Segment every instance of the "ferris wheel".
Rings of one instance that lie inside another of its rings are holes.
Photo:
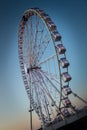
[[[62,38],[60,34],[57,29],[57,27],[52,20],[48,14],[47,14],[42,10],[38,8],[29,8],[31,9],[25,11],[22,17],[19,28],[18,41],[19,57],[21,70],[23,79],[27,94],[29,98],[30,102],[30,106],[31,124],[31,130],[32,128],[32,111],[34,110],[37,114],[39,118],[41,121],[43,129],[44,129],[50,125],[48,124],[54,123],[52,122],[64,120],[68,115],[69,117],[71,113],[71,109],[75,114],[76,110],[74,106],[71,102],[69,98],[69,97],[72,93],[76,96],[73,92],[72,91],[70,87],[70,80],[72,79],[68,71],[68,68],[70,64],[66,56],[66,49],[62,42]]]

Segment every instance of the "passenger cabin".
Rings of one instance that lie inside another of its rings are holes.
[[[24,84],[27,85],[27,81],[24,81]]]
[[[50,31],[52,31],[56,30],[56,26],[52,21],[48,21],[50,22],[47,22],[48,27]]]
[[[19,49],[19,54],[22,55],[24,53],[20,50]]]
[[[69,117],[70,115],[70,114],[68,110],[68,109],[65,108],[62,113],[64,115],[62,116]]]
[[[25,71],[23,69],[22,74],[25,74]]]
[[[33,12],[29,12],[28,15],[29,18],[31,16],[35,14]]]
[[[60,114],[57,118],[58,121],[62,121],[63,120]]]
[[[62,87],[64,88],[63,89],[65,90],[65,94],[68,95],[72,93],[72,92],[71,88],[67,85]]]
[[[24,37],[20,36],[20,40],[24,39],[22,38]]]
[[[28,85],[26,85],[25,88],[28,89],[29,89]]]
[[[28,21],[28,17],[24,15],[22,18],[24,22],[25,20],[25,22]]]
[[[69,65],[69,63],[67,59],[66,58],[62,58],[60,59],[60,63],[62,67],[63,68],[67,68]]]
[[[55,30],[52,34],[52,37],[55,42],[58,41],[62,40],[61,39],[61,35],[56,31]]]
[[[21,43],[20,44],[21,46],[23,42],[22,41],[22,40],[17,41]]]
[[[19,46],[19,49],[22,50],[22,46]]]
[[[68,98],[68,97],[64,99],[64,103],[66,107],[71,105],[71,103],[69,99]]]
[[[65,72],[61,74],[62,76],[63,81],[66,82],[70,81],[71,80],[71,76],[67,73],[69,72]]]
[[[44,12],[44,11],[39,9],[38,11],[41,16]]]
[[[21,69],[25,70],[24,69],[24,66],[22,65],[21,64]]]
[[[24,31],[24,25],[19,26],[22,28],[20,29]]]
[[[64,54],[66,50],[64,46],[62,45],[64,44],[58,44],[56,47],[57,50],[59,54]]]
[[[43,18],[46,22],[51,21],[51,18],[49,17],[50,16],[44,13],[42,15]]]
[[[23,76],[23,79],[26,80],[27,80],[26,76]]]
[[[22,60],[20,60],[20,64],[23,65],[24,64]]]

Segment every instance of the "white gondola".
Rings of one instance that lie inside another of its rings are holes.
[[[66,50],[66,48],[62,45],[64,44],[58,44],[56,47],[57,50],[59,54],[64,54]]]
[[[61,35],[56,31],[55,30],[52,34],[52,37],[55,42],[58,41],[62,40],[61,39]]]
[[[27,10],[24,15],[26,19],[27,18],[31,16],[35,14],[32,12],[28,12],[28,10]],[[27,19],[23,21],[25,21],[25,22],[29,19]]]
[[[21,48],[20,46],[19,51],[22,51],[22,47]]]
[[[71,80],[71,76],[67,73],[69,72],[65,72],[61,74],[62,76],[63,81],[66,82],[70,81]]]
[[[20,40],[24,39],[22,38],[24,37],[20,36]]]
[[[18,57],[22,60],[23,60],[23,57],[22,56]]]
[[[25,71],[23,69],[22,74],[25,74]]]
[[[26,80],[27,79],[26,76],[23,76],[23,79]]]
[[[72,93],[72,91],[70,87],[69,87],[65,89],[66,95],[68,95]]]
[[[28,21],[28,17],[29,16],[25,15],[22,17],[23,21],[26,21],[24,22]]]
[[[42,15],[43,18],[46,22],[51,21],[51,18],[49,17],[50,16],[44,13]]]
[[[65,108],[62,113],[65,117],[66,117],[70,116],[70,114],[68,110],[68,109]]]
[[[72,93],[72,92],[71,88],[67,85],[62,87],[64,88],[63,89],[65,90],[65,94],[68,95]]]
[[[38,11],[41,16],[44,12],[44,11],[39,9]]]
[[[48,21],[50,22],[47,22],[48,27],[50,31],[52,31],[56,30],[56,26],[52,21]]]
[[[24,63],[22,62],[24,61],[20,59],[20,64],[23,65]]]
[[[29,89],[28,85],[26,85],[25,88],[28,89]]]
[[[22,34],[23,36],[23,30],[21,30],[19,34],[19,38]]]
[[[21,29],[21,34],[23,34],[24,30],[25,29]]]
[[[62,121],[63,120],[60,114],[57,118],[58,121]]]
[[[71,105],[71,103],[69,99],[68,98],[68,97],[64,99],[64,103],[66,107]]]
[[[18,50],[20,55],[23,55],[22,50]]]
[[[20,25],[23,26],[25,25],[25,21],[22,21]]]
[[[27,84],[27,81],[24,81],[25,84]]]
[[[23,30],[24,32],[24,29],[25,21],[20,25],[19,29],[20,31]]]
[[[19,66],[22,68],[20,69],[24,69],[24,66],[23,65]]]
[[[69,63],[67,59],[66,58],[62,58],[60,59],[60,63],[62,67],[63,68],[67,68],[69,65]]]
[[[20,29],[24,30],[24,25],[23,25],[19,27],[22,28]]]
[[[22,41],[22,40],[19,40],[20,44],[21,46],[23,42]]]

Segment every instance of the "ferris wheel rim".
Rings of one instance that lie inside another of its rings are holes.
[[[57,58],[58,70],[59,68],[58,72],[59,70],[60,82],[60,95],[59,108],[60,110],[62,99],[61,101],[62,93],[62,81],[61,70],[60,65],[59,56],[56,50],[55,46],[55,42],[52,36],[53,30],[50,30],[49,26],[48,28],[48,23],[46,23],[46,22],[39,12],[38,13],[38,9],[37,9],[32,8],[28,10],[23,14],[22,20],[21,18],[21,23],[19,29],[19,37],[18,42],[19,54],[20,64],[22,75],[24,81],[25,87],[27,91],[28,95],[30,94],[28,86],[29,86],[28,82],[27,81],[27,77],[26,79],[27,75],[26,77],[27,73],[27,69],[31,70],[36,69],[34,68],[39,69],[40,69],[39,64],[41,64],[40,62],[34,66],[35,65],[32,65],[28,68],[26,68],[25,64],[23,60],[23,47],[22,49],[23,41],[23,36],[24,28],[26,23],[27,22],[23,20],[23,18],[29,19],[32,15],[32,13],[34,13],[33,15],[36,15],[40,17],[38,18],[42,21],[46,28],[51,38],[53,46],[54,46],[55,53],[53,57],[56,56]],[[58,32],[55,24],[54,23],[55,31]],[[61,38],[60,38],[57,40],[61,42]],[[52,19],[51,22],[53,22]],[[41,61],[44,62],[46,61]],[[26,16],[27,14],[27,18]]]

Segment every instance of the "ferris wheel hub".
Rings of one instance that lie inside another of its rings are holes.
[[[37,66],[32,66],[28,68],[27,69],[27,73],[29,73],[29,71],[40,69],[42,68]]]

